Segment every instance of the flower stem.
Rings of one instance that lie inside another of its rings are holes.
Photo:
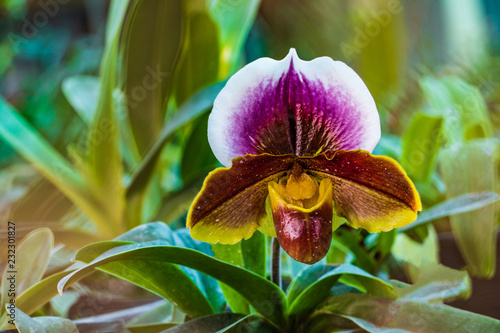
[[[272,241],[272,258],[271,276],[272,282],[279,286],[279,288],[282,288],[281,271],[281,248],[277,238],[273,238]]]

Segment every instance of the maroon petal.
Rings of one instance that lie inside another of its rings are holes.
[[[305,208],[289,203],[280,193],[279,185],[275,182],[269,182],[269,193],[271,201],[272,211],[274,223],[278,240],[282,248],[295,260],[308,264],[312,264],[322,259],[326,254],[330,247],[332,236],[332,219],[333,215],[332,198],[332,189],[331,182],[327,179],[323,179],[319,187],[318,196],[318,203],[310,208]]]

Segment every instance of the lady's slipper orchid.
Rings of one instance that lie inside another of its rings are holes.
[[[370,154],[380,138],[380,123],[375,103],[366,86],[356,73],[345,64],[325,57],[303,62],[293,48],[282,61],[263,58],[250,63],[234,75],[217,97],[208,124],[208,136],[211,147],[218,160],[229,168],[218,168],[208,176],[201,191],[195,199],[188,215],[187,225],[193,238],[212,243],[232,244],[249,237],[258,229],[267,234],[276,237],[284,250],[297,261],[311,264],[325,257],[331,243],[332,233],[343,221],[335,216],[344,217],[351,226],[374,232],[386,231],[403,226],[415,220],[422,204],[414,186],[397,162],[385,156],[374,156]]]

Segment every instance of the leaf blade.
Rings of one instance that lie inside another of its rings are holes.
[[[23,238],[18,247],[14,252],[13,266],[6,265],[3,276],[1,300],[1,312],[5,312],[5,305],[9,302],[12,297],[9,290],[11,285],[15,284],[14,293],[21,294],[26,290],[35,284],[40,281],[48,266],[51,252],[54,242],[54,238],[52,232],[47,228],[41,228],[33,231]],[[7,277],[13,277],[13,280],[8,281]],[[35,253],[38,255],[33,255]]]
[[[60,332],[75,333],[79,333],[74,323],[67,319],[56,317],[41,317],[31,318],[20,310],[17,310],[15,324],[20,333],[29,333],[33,332],[40,333],[55,333]]]
[[[476,332],[494,332],[500,330],[500,321],[484,316],[453,308],[449,306],[424,303],[375,297],[364,294],[345,294],[345,295],[330,297],[329,304],[323,310],[344,316],[352,320],[357,324],[371,332],[378,332],[371,326],[375,325],[378,329],[401,329],[416,332],[426,332],[430,333],[451,332],[461,333]],[[370,325],[363,325],[367,321]]]
[[[100,87],[99,78],[87,75],[75,75],[77,76],[72,76],[65,79],[62,84],[62,90],[66,98],[81,118],[86,124],[90,124],[95,114],[97,105],[96,102],[98,98]]]
[[[421,225],[443,217],[466,213],[482,208],[499,201],[500,199],[500,195],[494,192],[481,192],[479,193],[468,193],[457,196],[447,200],[444,202],[434,206],[420,213],[416,221],[399,229],[401,231],[406,231]]]
[[[278,324],[283,323],[284,318],[283,313],[286,302],[283,292],[275,285],[269,281],[253,273],[210,257],[197,251],[183,248],[168,246],[160,246],[153,244],[135,244],[137,248],[126,248],[120,253],[104,255],[83,268],[65,277],[59,284],[58,289],[61,292],[69,285],[77,280],[83,274],[97,266],[110,262],[127,259],[144,259],[157,260],[186,266],[198,270],[219,280],[241,293],[257,311]],[[241,285],[241,281],[247,282]]]
[[[441,161],[441,168],[443,175],[443,179],[447,187],[447,195],[454,196],[469,192],[479,192],[488,191],[493,192],[497,190],[497,176],[500,141],[493,139],[477,139],[463,143],[459,143],[446,149],[442,154]],[[496,233],[498,227],[495,222],[498,216],[494,205],[489,205],[469,212],[457,215],[452,215],[450,219],[453,232],[460,250],[467,264],[467,268],[472,275],[484,277],[492,277],[495,271],[497,238]]]
[[[173,72],[178,61],[182,46],[185,15],[182,10],[182,2],[178,0],[166,1],[147,1],[140,0],[133,1],[124,19],[123,34],[120,40],[120,51],[123,55],[124,85],[124,90],[130,123],[139,152],[143,154],[147,152],[158,138],[164,118],[167,101],[170,95],[174,78]]]
[[[414,181],[419,182],[428,182],[436,166],[438,152],[441,142],[441,132],[443,121],[443,117],[437,117],[421,113],[415,113],[409,126],[403,135],[402,142],[402,149],[401,164],[407,172],[409,177]]]
[[[314,309],[314,308],[328,297],[330,289],[342,278],[344,283],[358,287],[363,287],[369,293],[381,296],[396,296],[392,286],[380,279],[370,274],[355,266],[349,264],[345,264],[337,267],[333,266],[323,266],[319,265],[306,268],[297,280],[301,277],[303,281],[301,281],[291,286],[288,296],[288,300],[290,304],[288,311],[289,315],[303,315]],[[317,277],[321,272],[325,273]],[[309,281],[315,281],[311,285]]]

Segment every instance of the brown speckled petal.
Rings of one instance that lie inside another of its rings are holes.
[[[219,168],[210,173],[205,180],[203,187],[191,206],[187,220],[187,225],[190,229],[192,238],[211,243],[233,244],[245,238],[249,238],[260,225],[265,215],[265,201],[268,194],[268,188],[267,184],[271,181],[275,181],[293,166],[295,159],[292,155],[275,156],[266,154],[260,155],[247,155],[233,159],[231,168]]]
[[[313,158],[302,158],[297,161],[303,168],[319,178],[328,178],[332,181],[334,206],[337,215],[346,218],[350,225],[356,228],[363,228],[371,232],[388,231],[392,229],[404,226],[414,221],[417,216],[417,212],[421,210],[420,198],[412,182],[396,161],[386,156],[375,156],[366,151],[357,150],[353,151],[338,151],[331,159],[324,155],[320,155]]]

